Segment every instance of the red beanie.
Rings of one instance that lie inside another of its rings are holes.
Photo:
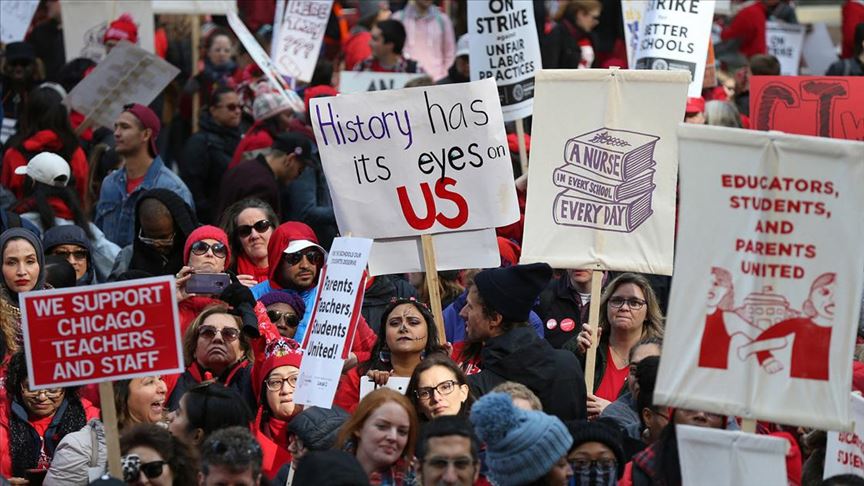
[[[138,35],[138,30],[136,25],[133,20],[132,16],[128,13],[124,13],[116,20],[111,23],[105,33],[103,39],[103,43],[107,43],[109,41],[119,41],[126,40],[133,44],[137,43]]]
[[[300,344],[292,339],[281,337],[267,343],[264,352],[265,359],[262,365],[252,372],[255,373],[253,385],[253,391],[256,397],[260,397],[264,381],[273,369],[283,366],[293,366],[299,368],[301,364],[303,350],[300,348]]]
[[[511,240],[498,236],[497,239],[499,251],[501,258],[501,267],[507,267],[517,265],[519,261],[521,250],[519,246]]]
[[[151,156],[155,157],[158,153],[157,146],[157,140],[161,127],[161,123],[158,117],[153,110],[146,106],[138,103],[124,106],[124,111],[129,112],[135,116],[142,124],[145,129],[150,128],[152,133],[150,140],[150,144],[149,148],[151,152]]]
[[[338,96],[338,91],[331,86],[325,85],[315,85],[317,86],[308,87],[304,92],[304,102],[306,113],[309,113],[310,99],[321,97]]]
[[[225,245],[227,253],[225,260],[227,266],[231,256],[230,251],[230,247],[228,238],[225,232],[220,228],[210,225],[197,227],[188,237],[184,246],[184,265],[188,265],[192,245],[196,242],[206,239],[214,239]]]

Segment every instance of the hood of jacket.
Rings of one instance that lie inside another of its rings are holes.
[[[88,252],[87,269],[86,273],[77,281],[76,285],[85,285],[93,282],[94,275],[93,254],[90,240],[88,239],[84,230],[80,227],[76,225],[63,225],[52,227],[45,232],[43,239],[44,248],[46,253],[50,253],[54,247],[67,244],[76,245],[83,248]]]
[[[17,228],[9,228],[0,235],[0,252],[4,252],[7,245],[12,239],[23,239],[27,241],[34,247],[39,267],[39,272],[36,285],[32,290],[40,290],[44,288],[46,276],[44,252],[42,242],[36,235],[29,230],[22,227]],[[18,294],[9,288],[4,279],[0,279],[0,283],[9,296],[12,304],[17,307],[18,305]]]
[[[40,130],[35,133],[29,138],[22,143],[24,149],[30,152],[35,152],[48,151],[55,152],[61,150],[63,147],[63,143],[58,134],[50,130]]]
[[[220,125],[214,120],[210,113],[205,110],[203,110],[199,118],[199,124],[200,130],[211,133],[220,137],[226,137],[235,148],[241,137],[241,132],[238,126],[233,128]]]
[[[282,224],[274,230],[268,243],[268,249],[269,277],[271,288],[278,289],[284,288],[276,282],[274,277],[280,266],[280,262],[284,251],[292,241],[299,240],[308,240],[318,244],[317,237],[311,227],[303,223],[292,221]]]
[[[549,386],[558,372],[555,365],[554,350],[548,342],[538,337],[535,330],[530,327],[517,327],[502,335],[489,339],[485,342],[482,350],[481,359],[483,370],[488,370],[503,377],[509,381],[515,381],[524,384],[536,392]]]
[[[149,190],[142,194],[136,204],[134,226],[133,252],[129,270],[142,270],[154,276],[176,274],[183,267],[183,249],[187,238],[198,225],[197,219],[194,212],[179,195],[167,189],[156,188]],[[173,246],[167,255],[163,255],[151,247],[142,243],[138,237],[141,229],[139,216],[140,208],[145,199],[156,199],[163,203],[171,214],[174,222],[175,233]]]

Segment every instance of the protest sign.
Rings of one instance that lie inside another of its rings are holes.
[[[70,92],[66,99],[67,105],[87,117],[87,122],[106,127],[112,127],[117,118],[122,112],[124,106],[130,103],[138,103],[149,105],[155,98],[179,73],[179,69],[160,58],[140,48],[122,40],[101,63]]]
[[[39,0],[4,0],[0,5],[0,43],[5,44],[24,40],[26,34],[39,3]]]
[[[21,313],[30,388],[34,390],[59,387],[75,386],[144,376],[182,372],[184,368],[174,280],[172,276],[143,279],[90,286],[29,292],[21,294]]]
[[[318,59],[318,55],[330,15],[333,0],[288,0],[279,3],[276,12],[274,26],[278,25],[278,30],[274,29],[271,53],[278,72],[285,76],[307,82],[311,80]]]
[[[681,0],[675,1],[652,1],[645,7],[643,25],[635,55],[635,69],[670,70],[684,70],[690,72],[691,78],[688,95],[692,97],[701,96],[705,68],[714,10],[714,3],[697,0]]]
[[[436,269],[440,271],[455,270],[467,268],[489,268],[501,265],[495,229],[489,228],[478,230],[436,234],[432,236],[436,261]],[[419,237],[404,237],[402,238],[376,239],[372,247],[369,262],[369,272],[372,276],[412,272],[426,272],[421,241]]]
[[[758,485],[763,486],[787,486],[786,455],[789,443],[783,438],[739,432],[684,425],[676,425],[676,432],[681,470],[681,484],[706,484],[706,478],[710,478],[710,484],[718,486]]]
[[[832,63],[837,60],[836,51],[827,26],[823,21],[812,25],[811,31],[807,33],[802,50],[802,54],[805,65],[801,67],[801,74],[821,76],[825,74]]]
[[[655,394],[655,403],[793,425],[821,428],[846,428],[848,420],[851,367],[862,289],[864,221],[859,215],[864,203],[864,143],[706,126],[681,125],[679,129],[680,193],[676,266],[688,271],[676,273],[671,292],[663,351]],[[799,399],[819,396],[819,400]]]
[[[17,120],[13,118],[3,118],[0,121],[0,144],[5,144],[8,139],[15,133],[15,127]]]
[[[479,0],[467,2],[470,70],[471,80],[494,79],[497,85],[504,121],[512,121],[530,116],[532,112],[532,101],[534,94],[534,73],[541,68],[541,57],[538,37],[534,19],[533,2],[524,0]]]
[[[359,398],[361,400],[371,392],[380,388],[388,388],[396,391],[404,395],[410,381],[410,377],[402,377],[390,376],[386,384],[382,385],[378,385],[371,379],[369,377],[363,376],[360,381]]]
[[[801,77],[779,76],[755,76],[750,79],[750,110],[752,126],[759,130],[774,130],[797,134],[864,141],[864,77]]]
[[[512,223],[519,218],[512,167],[495,82],[491,79],[461,84],[385,91],[311,99],[310,113],[339,228],[342,233],[373,238],[389,238],[498,227]]]
[[[367,71],[342,71],[339,75],[339,92],[345,94],[372,91],[378,91],[403,88],[408,81],[422,77],[424,74],[410,73],[383,73]]]
[[[207,15],[226,15],[230,12],[237,12],[236,0],[187,0],[183,1],[169,0],[152,0],[152,9],[155,14]]]
[[[331,408],[344,362],[348,356],[360,313],[365,284],[364,273],[372,241],[364,238],[335,238],[328,256],[327,263],[320,275],[317,296],[310,320],[310,326],[303,343],[304,353],[294,399],[295,403]]]
[[[773,55],[779,60],[781,69],[780,75],[791,76],[795,76],[799,74],[799,69],[806,28],[804,25],[787,23],[775,21],[768,21],[766,24],[766,41],[767,53]]]
[[[130,14],[138,29],[137,45],[149,53],[154,53],[154,20],[151,0],[75,0],[75,1],[60,1],[63,29],[64,46],[67,60],[84,57],[99,63],[106,55],[103,39],[109,24],[125,13]]]
[[[864,434],[864,399],[858,393],[850,394],[853,430],[848,432],[840,431],[828,431],[827,436],[824,469],[824,479],[837,475],[852,474],[860,477],[864,477]]]
[[[643,33],[645,12],[649,2],[643,1],[621,0],[622,16],[624,24],[625,43],[626,45],[628,66],[636,67],[636,53]]]
[[[689,78],[685,72],[614,70],[542,71],[538,73],[529,185],[521,262],[546,262],[555,268],[607,269],[671,275],[672,269],[677,163],[676,125],[683,119]]]

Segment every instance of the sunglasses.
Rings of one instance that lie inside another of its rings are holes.
[[[293,328],[298,326],[300,319],[298,315],[294,314],[290,314],[287,312],[282,312],[274,310],[268,310],[267,313],[269,319],[274,325],[280,320],[284,318],[285,324],[289,327]]]
[[[164,468],[167,462],[163,460],[144,463],[140,462],[140,456],[134,454],[130,454],[122,458],[122,464],[124,480],[128,483],[133,482],[139,479],[139,475],[143,472],[148,479],[155,479],[162,475]]]
[[[261,220],[251,225],[242,225],[237,227],[235,231],[236,235],[242,238],[245,238],[251,235],[253,228],[257,233],[262,234],[269,230],[274,225],[268,220]]]
[[[151,246],[169,246],[173,245],[175,234],[173,234],[168,238],[154,238],[144,237],[141,229],[139,231],[138,239],[144,244]]]
[[[196,241],[191,247],[191,252],[196,255],[199,256],[205,255],[210,249],[215,257],[224,259],[227,255],[227,248],[223,243],[218,242],[211,245],[203,241]]]
[[[313,249],[303,252],[297,252],[289,254],[285,254],[283,257],[284,261],[293,266],[299,263],[304,256],[310,264],[319,265],[323,260],[323,255],[320,251]]]
[[[68,260],[71,255],[74,260],[80,261],[85,260],[88,256],[88,252],[85,250],[77,250],[73,251],[54,251],[53,255],[61,256]]]
[[[236,111],[241,109],[242,105],[234,103],[229,103],[231,104],[219,105],[215,106],[218,108],[223,107],[230,111]]]
[[[240,330],[236,328],[226,328],[218,329],[209,325],[205,325],[198,328],[198,336],[210,340],[214,339],[217,333],[221,334],[222,338],[225,342],[232,342],[239,338],[240,334]]]

